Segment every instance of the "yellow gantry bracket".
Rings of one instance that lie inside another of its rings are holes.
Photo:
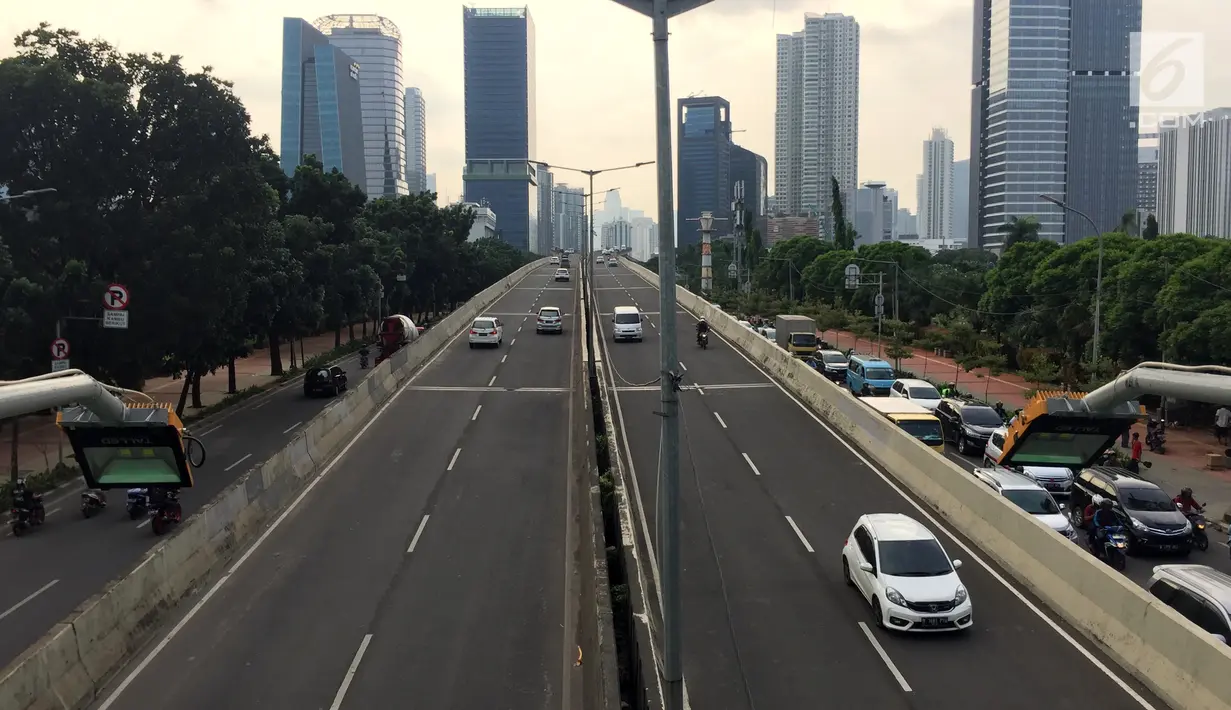
[[[1047,466],[1081,468],[1091,465],[1135,422],[1145,418],[1145,408],[1135,401],[1121,403],[1107,410],[1093,411],[1084,401],[1085,393],[1043,391],[1037,393],[1009,425],[1000,459],[997,463],[1002,466]]]
[[[156,485],[192,487],[193,481],[181,420],[167,405],[160,403],[126,404],[123,423],[104,422],[85,407],[69,407],[58,414],[57,423],[68,437],[88,487],[102,490]]]

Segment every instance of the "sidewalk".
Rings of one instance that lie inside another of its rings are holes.
[[[1142,471],[1146,477],[1174,494],[1184,487],[1193,487],[1199,500],[1209,503],[1211,518],[1222,518],[1225,511],[1231,511],[1231,472],[1206,469],[1208,453],[1222,453],[1227,447],[1217,443],[1211,431],[1178,428],[1174,427],[1167,430],[1166,454],[1160,455],[1146,452],[1144,456],[1154,467]],[[1036,387],[1012,372],[991,376],[986,370],[964,371],[951,360],[913,347],[913,357],[901,359],[901,368],[936,382],[956,382],[959,390],[991,402],[1001,401],[1011,411],[1025,406],[1027,392]],[[857,347],[855,335],[842,331],[830,330],[822,332],[820,337],[841,350],[854,347],[859,352],[876,352],[875,341],[860,338]],[[1146,433],[1144,424],[1136,424],[1132,429],[1144,439]]]
[[[50,469],[72,454],[71,446],[50,415],[31,415],[21,419],[18,452],[18,468],[21,475],[28,475]],[[278,377],[270,375],[270,355],[268,349],[260,349],[245,357],[236,361],[236,392],[255,386],[268,386],[278,381]],[[201,402],[204,409],[216,405],[228,396],[227,390],[228,378],[227,370],[224,366],[212,374],[205,374],[201,380]],[[157,401],[169,403],[174,408],[184,384],[183,378],[157,377],[146,381],[144,392]],[[335,335],[331,332],[302,339],[303,354],[307,359],[334,350]],[[11,457],[11,424],[0,428],[0,481],[8,481]],[[283,342],[281,352],[284,371],[290,371],[290,347]],[[191,407],[191,396],[184,413],[186,418],[199,411]],[[300,346],[296,341],[296,365],[300,364]],[[344,330],[343,342],[349,342]]]

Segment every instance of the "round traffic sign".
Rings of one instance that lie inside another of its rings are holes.
[[[883,306],[885,302],[885,296],[881,293],[877,293],[874,297],[874,302],[876,306]]]
[[[125,310],[129,304],[130,296],[128,289],[123,284],[113,283],[107,287],[103,297],[103,304],[106,309],[111,310]]]
[[[53,360],[63,360],[69,358],[70,348],[69,342],[63,338],[55,338],[51,344],[51,352]]]

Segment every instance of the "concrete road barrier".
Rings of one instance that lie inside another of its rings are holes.
[[[776,345],[739,324],[733,317],[679,286],[676,295],[682,308],[707,319],[717,333],[740,349],[833,428],[855,443],[890,475],[945,518],[948,523],[983,549],[1020,583],[1173,707],[1189,710],[1226,710],[1231,707],[1231,650],[1136,585],[993,492],[955,464],[901,430]],[[624,264],[633,273],[657,285],[659,276],[625,259]]]
[[[545,258],[527,266],[486,289],[380,365],[342,397],[318,414],[287,447],[246,473],[159,544],[132,569],[82,605],[0,673],[0,710],[71,710],[91,704],[104,682],[139,652],[149,636],[180,601],[204,585],[256,537],[427,360],[530,271],[548,263]]]

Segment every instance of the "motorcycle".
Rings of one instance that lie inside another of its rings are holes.
[[[1207,532],[1207,521],[1203,513],[1196,512],[1185,514],[1192,526],[1192,534],[1193,546],[1197,549],[1204,552],[1209,548],[1209,540]]]
[[[128,489],[127,496],[127,502],[126,509],[131,520],[135,520],[146,515],[149,510],[149,501],[147,489],[141,488]]]
[[[97,513],[106,508],[107,504],[106,497],[101,493],[97,491],[88,490],[81,493],[81,502],[80,506],[83,517],[87,519],[91,518]]]
[[[15,537],[19,537],[27,531],[44,523],[46,512],[40,500],[32,507],[15,507],[11,508],[12,524],[12,533]]]
[[[182,521],[182,509],[176,492],[168,491],[151,508],[150,513],[152,530],[156,536],[160,536],[167,532],[175,525]]]
[[[1165,454],[1165,448],[1166,440],[1164,423],[1151,421],[1147,426],[1147,433],[1145,439],[1146,445],[1151,452],[1159,454]]]
[[[1128,537],[1122,526],[1106,527],[1101,540],[1095,540],[1092,551],[1096,557],[1104,560],[1107,564],[1118,571],[1124,571],[1126,564],[1126,553],[1128,545]]]
[[[362,369],[367,369],[369,361],[369,356],[367,352],[361,351],[359,357],[359,367]]]
[[[708,332],[702,332],[697,334],[697,342],[699,346],[703,349],[707,349],[708,345]]]

